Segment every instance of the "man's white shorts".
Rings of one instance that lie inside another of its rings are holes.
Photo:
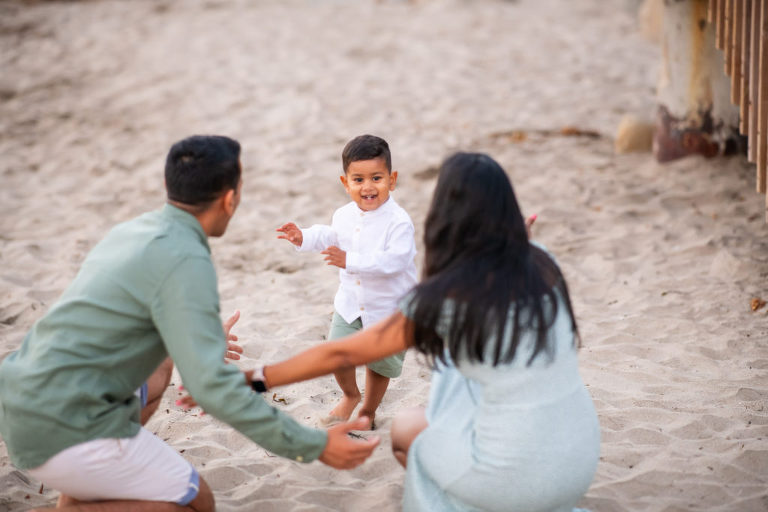
[[[46,485],[80,501],[126,500],[139,500],[173,502],[185,506],[197,496],[199,488],[199,476],[194,467],[169,446],[143,427],[135,437],[120,439],[113,438],[93,440],[70,447],[57,454],[40,466],[27,471],[31,476]]]

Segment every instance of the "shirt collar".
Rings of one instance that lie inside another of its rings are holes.
[[[199,222],[195,216],[169,203],[166,203],[161,210],[162,216],[192,229],[198,236],[200,240],[210,254],[210,248],[208,242],[208,238]]]

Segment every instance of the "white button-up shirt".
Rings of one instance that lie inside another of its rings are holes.
[[[374,211],[362,211],[353,201],[340,208],[334,213],[331,225],[316,225],[302,230],[303,242],[298,250],[304,252],[318,252],[334,245],[346,252],[346,269],[339,269],[340,285],[334,300],[334,308],[346,322],[351,323],[360,317],[364,328],[396,312],[398,302],[417,282],[415,259],[416,253],[413,224],[408,214],[391,197]]]

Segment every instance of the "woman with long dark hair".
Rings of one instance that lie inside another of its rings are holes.
[[[474,510],[571,512],[587,490],[593,478],[599,455],[599,427],[593,403],[580,377],[577,358],[578,331],[565,280],[553,258],[540,247],[529,242],[526,226],[506,172],[491,158],[485,154],[457,153],[443,163],[425,225],[425,261],[422,280],[401,303],[401,311],[371,328],[341,340],[317,346],[282,363],[265,367],[262,374],[267,387],[282,385],[323,375],[345,366],[358,366],[413,346],[435,365],[427,410],[409,410],[398,415],[392,426],[393,451],[407,469],[403,510],[455,511]]]

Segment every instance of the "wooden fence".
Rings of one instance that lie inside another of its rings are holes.
[[[756,165],[756,188],[759,193],[766,194],[766,170],[768,166],[768,4],[768,0],[709,0],[708,11],[708,21],[714,24],[716,47],[724,52],[725,72],[731,79],[731,101],[740,107],[739,131],[748,137],[748,160]],[[766,200],[766,220],[768,223],[768,194]]]

